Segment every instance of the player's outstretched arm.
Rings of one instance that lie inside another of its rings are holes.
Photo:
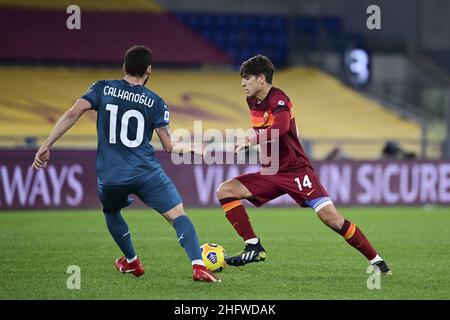
[[[46,167],[48,162],[50,158],[50,149],[54,143],[70,129],[75,123],[85,112],[91,108],[91,104],[86,100],[81,98],[76,101],[74,105],[61,116],[57,122],[49,135],[37,152],[33,163],[31,167],[37,170]]]
[[[185,144],[187,143],[175,142],[173,140],[171,134],[169,130],[169,126],[163,126],[155,129],[162,144],[163,148],[166,152],[172,153],[193,153],[199,155],[203,157],[204,155],[204,150],[203,146],[195,143]]]

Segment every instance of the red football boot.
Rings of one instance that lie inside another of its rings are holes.
[[[141,276],[145,273],[144,268],[139,259],[138,257],[135,261],[131,262],[133,263],[128,263],[126,257],[124,256],[122,257],[117,259],[115,263],[116,267],[120,272],[125,273],[131,273],[137,277]]]
[[[222,281],[213,274],[204,266],[195,264],[194,266],[193,264],[193,280],[196,281],[215,282],[220,282]]]

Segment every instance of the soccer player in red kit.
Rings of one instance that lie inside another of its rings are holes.
[[[240,72],[242,80],[241,85],[245,90],[252,120],[252,124],[256,134],[246,137],[244,141],[237,143],[233,149],[236,153],[253,145],[260,144],[267,144],[269,151],[274,138],[278,139],[279,151],[278,170],[274,175],[267,172],[269,163],[262,163],[261,172],[245,174],[222,183],[217,190],[217,196],[231,224],[245,242],[245,249],[233,256],[226,257],[226,262],[233,266],[239,266],[254,262],[264,261],[267,255],[252,227],[245,209],[240,200],[245,198],[258,207],[269,201],[287,193],[302,207],[309,207],[315,210],[322,222],[338,233],[352,246],[362,253],[381,274],[391,274],[390,269],[358,227],[354,224],[340,215],[319,180],[299,141],[294,116],[292,103],[287,95],[281,90],[272,86],[272,79],[274,71],[274,66],[266,56],[258,55],[244,62],[241,67]],[[277,151],[271,150],[272,154]]]

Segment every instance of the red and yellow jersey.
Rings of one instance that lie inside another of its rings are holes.
[[[250,97],[246,99],[249,106],[252,124],[253,127],[257,132],[261,130],[269,128],[274,122],[275,114],[279,112],[289,112],[290,116],[289,131],[280,137],[279,146],[279,172],[289,172],[299,168],[307,167],[312,168],[311,164],[299,141],[295,120],[293,106],[288,96],[280,89],[272,87],[264,100],[258,103],[256,97]]]

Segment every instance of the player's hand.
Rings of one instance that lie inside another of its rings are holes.
[[[32,165],[32,168],[36,170],[43,169],[41,168],[46,168],[49,160],[50,158],[50,152],[49,148],[45,146],[41,146],[37,152],[36,153],[34,161]]]
[[[234,153],[236,154],[243,150],[247,149],[250,145],[250,144],[247,138],[245,140],[237,142],[234,146]]]
[[[216,145],[214,144],[214,140],[210,140],[212,141],[205,142],[204,141],[202,145],[203,149],[203,154],[202,158],[204,159],[208,157],[211,152],[216,151]]]
[[[205,155],[205,149],[203,145],[204,144],[198,143],[193,143],[191,147],[191,153],[195,154],[193,155],[198,155],[202,157],[202,159]]]
[[[179,142],[175,144],[174,144],[171,152],[181,154],[190,153],[192,154],[201,156],[203,158],[205,152],[202,144],[196,143],[191,143]]]

